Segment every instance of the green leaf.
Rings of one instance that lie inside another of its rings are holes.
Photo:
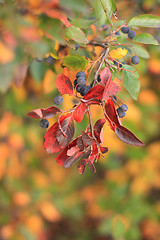
[[[117,219],[114,226],[113,233],[114,237],[117,238],[123,237],[123,236],[125,232],[125,226],[123,222],[119,219]]]
[[[78,69],[84,70],[88,64],[89,60],[88,62],[85,57],[78,55],[69,55],[65,57],[63,61],[63,63],[66,67],[71,68],[75,70],[80,70]]]
[[[158,41],[150,34],[146,33],[142,33],[134,37],[133,41],[136,42],[147,44],[159,45]]]
[[[80,28],[74,26],[70,26],[72,27],[66,28],[65,37],[69,39],[74,40],[74,41],[87,44],[88,43],[88,39],[86,37],[84,33]]]
[[[79,18],[81,19],[76,19],[72,21],[72,24],[76,26],[76,27],[83,28],[85,29],[90,27],[90,26],[96,22],[96,20],[87,19]]]
[[[40,83],[42,81],[47,68],[46,63],[44,62],[38,62],[35,60],[33,60],[30,66],[30,71],[32,75],[32,76],[36,82],[36,83]]]
[[[114,14],[116,10],[116,6],[114,1],[112,0],[102,0],[100,1],[104,3],[103,4],[105,7],[106,12],[107,10],[107,14],[111,19],[113,12]]]
[[[113,0],[100,0],[101,3],[104,11],[109,22],[113,27],[113,24],[111,19],[112,15],[116,10],[116,6]]]
[[[106,15],[103,9],[101,2],[98,0],[97,0],[93,2],[93,6],[95,13],[96,18],[99,20],[99,24],[100,26],[104,24],[105,22],[106,24],[107,19]]]
[[[140,45],[134,44],[134,49],[135,51],[137,56],[147,59],[151,58],[150,57],[149,53],[144,47]]]
[[[128,25],[131,26],[144,27],[159,28],[160,26],[160,17],[151,15],[141,15],[134,17],[129,21]]]
[[[124,86],[128,92],[129,92],[133,99],[137,100],[138,95],[140,88],[140,81],[138,80],[139,76],[138,71],[137,73],[136,69],[129,65],[123,65],[123,68],[126,70],[123,70],[123,80]]]
[[[14,77],[14,72],[16,67],[14,63],[12,61],[11,63],[3,64],[0,65],[0,92],[5,93],[10,86],[12,81]]]

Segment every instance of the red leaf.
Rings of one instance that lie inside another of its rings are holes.
[[[72,156],[76,154],[78,151],[79,153],[79,148],[76,146],[71,147],[69,150],[68,148],[67,154],[68,156]]]
[[[72,139],[74,135],[74,122],[72,118],[72,115],[68,114],[65,116],[61,116],[59,120],[59,130],[57,132],[57,139],[59,143],[63,148],[67,146],[68,144]]]
[[[82,151],[84,150],[84,144],[82,138],[83,137],[78,137],[77,140],[77,145],[81,152]]]
[[[62,111],[58,108],[54,106],[48,108],[47,109],[41,108],[33,110],[32,111],[28,113],[28,117],[29,116],[33,118],[41,119],[46,118],[50,118],[54,116],[57,112],[61,112]]]
[[[108,148],[106,147],[104,147],[100,146],[100,149],[102,153],[103,154],[107,152],[108,152]]]
[[[82,175],[83,175],[86,167],[86,162],[88,161],[84,159],[80,161],[77,166],[78,168],[79,173]]]
[[[64,163],[64,168],[66,168],[70,167],[74,164],[80,159],[83,154],[83,152],[78,152],[78,153],[68,158],[67,159]]]
[[[67,151],[74,146],[76,146],[77,142],[77,138],[75,139],[71,142],[70,142],[68,146],[61,151],[56,158],[57,163],[62,166],[64,165],[64,163],[67,159],[68,158]]]
[[[96,170],[94,165],[89,159],[88,164],[88,166],[90,170],[94,173],[96,172]]]
[[[44,148],[45,148],[47,152],[51,153],[58,152],[62,149],[61,148],[58,142],[56,137],[58,129],[59,129],[58,124],[58,122],[55,123],[55,124],[51,126],[45,135],[44,138],[45,142],[44,140]]]
[[[83,142],[87,144],[88,145],[92,145],[94,141],[93,140],[88,134],[83,131],[82,132],[82,138]]]
[[[94,134],[97,139],[97,140],[100,144],[102,142],[103,144],[103,130],[102,132],[103,126],[106,121],[105,119],[100,119],[95,123],[94,128]]]
[[[59,74],[57,77],[56,81],[56,85],[59,91],[62,95],[65,94],[73,95],[73,87],[71,82],[69,78],[63,74]]]
[[[112,77],[111,72],[109,68],[105,67],[105,69],[104,67],[100,74],[101,84],[104,85],[109,81],[111,81]]]
[[[144,143],[139,140],[133,133],[126,128],[122,126],[118,126],[115,128],[115,132],[119,139],[124,142],[131,145],[140,146],[144,146]]]
[[[118,126],[121,125],[121,124],[117,116],[117,114],[113,101],[111,99],[107,99],[109,100],[105,103],[105,111],[107,119],[109,122],[110,123],[112,124],[112,126],[110,125],[112,129],[113,131],[114,129],[114,125],[112,123],[113,123]]]
[[[98,85],[95,86],[89,90],[85,96],[84,97],[85,100],[89,100],[94,99],[101,100],[103,94],[104,88],[104,86]]]
[[[106,83],[105,89],[103,93],[102,100],[104,101],[108,100],[110,96],[115,95],[120,91],[121,91],[121,89],[117,84],[110,80],[108,80],[107,85]]]
[[[73,116],[74,120],[76,120],[79,124],[83,119],[84,115],[86,108],[86,107],[85,103],[82,103],[77,107],[76,108],[74,111]]]

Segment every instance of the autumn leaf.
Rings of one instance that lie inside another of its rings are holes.
[[[65,94],[73,95],[73,87],[71,82],[69,78],[63,74],[59,74],[57,77],[56,81],[56,85],[59,91],[62,95]]]
[[[50,118],[52,117],[57,113],[62,111],[58,108],[54,106],[52,106],[46,109],[42,108],[41,108],[33,110],[32,111],[28,113],[28,117],[29,116],[33,118],[41,119],[46,118]]]
[[[117,48],[118,49],[114,49],[109,52],[109,54],[112,58],[119,59],[124,58],[122,57],[126,56],[127,52],[127,49]]]
[[[79,106],[78,105],[74,111],[73,116],[74,120],[75,120],[79,123],[83,120],[84,114],[87,107],[86,107],[85,103],[81,103]]]
[[[104,118],[102,119],[97,120],[97,121],[94,126],[94,134],[96,138],[99,143],[103,143],[103,133],[102,128],[103,130],[103,125],[104,125],[106,121]]]
[[[103,68],[103,69],[100,74],[101,84],[103,85],[107,84],[108,81],[111,81],[112,77],[110,69],[107,67]]]

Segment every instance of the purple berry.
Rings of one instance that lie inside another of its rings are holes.
[[[40,122],[40,123],[41,128],[45,128],[44,129],[49,127],[49,121],[46,119],[42,119]]]
[[[111,98],[113,101],[114,102],[116,102],[117,98],[115,95],[112,95]]]
[[[49,65],[54,63],[55,59],[51,56],[50,56],[45,59],[45,60],[48,65],[49,63]]]
[[[81,93],[82,97],[83,95],[84,97],[91,88],[91,86],[89,84],[88,87],[87,85]]]
[[[118,31],[114,34],[116,35],[120,35],[119,31]]]
[[[140,60],[138,56],[133,56],[131,59],[131,60],[133,64],[137,64],[141,61]]]
[[[123,109],[119,108],[121,107],[117,108],[117,112],[119,117],[122,118],[125,116],[125,112],[121,110]]]
[[[123,110],[121,111],[127,111],[128,110],[128,106],[125,104],[123,104],[119,107]]]
[[[79,46],[76,42],[75,50],[78,50]]]
[[[129,30],[128,34],[128,38],[133,39],[136,35],[135,31],[133,30]]]
[[[87,84],[86,83],[86,81],[84,77],[78,77],[77,79],[77,83],[83,85]]]
[[[61,105],[63,101],[63,97],[59,95],[58,95],[54,97],[54,103],[57,105]]]
[[[97,80],[99,82],[101,82],[101,79],[99,74]]]
[[[80,77],[84,77],[85,78],[86,77],[86,73],[82,71],[81,71],[76,74],[76,78]]]
[[[84,90],[84,85],[78,84],[76,88],[76,91],[80,93]]]
[[[122,27],[121,29],[122,33],[127,34],[129,31],[129,27]]]

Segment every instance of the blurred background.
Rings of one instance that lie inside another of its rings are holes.
[[[49,63],[45,62],[40,67],[35,64],[27,72],[26,64],[31,60],[28,52],[42,53],[47,51],[47,45],[33,41],[38,37],[31,32],[27,32],[22,26],[20,38],[16,25],[19,20],[23,25],[22,18],[27,10],[20,5],[21,19],[14,17],[12,3],[4,7],[6,1],[0,1],[0,35],[0,86],[1,90],[0,97],[0,240],[66,240],[71,239],[82,240],[160,240],[160,117],[159,113],[160,79],[160,47],[151,45],[146,47],[150,55],[149,59],[141,59],[137,68],[140,74],[141,90],[137,101],[133,101],[125,89],[121,92],[120,96],[129,109],[125,117],[122,121],[124,126],[128,128],[145,143],[145,147],[136,147],[127,145],[120,141],[107,125],[104,128],[104,144],[109,148],[109,152],[95,164],[97,172],[93,174],[88,168],[83,176],[79,175],[76,165],[68,169],[59,166],[55,160],[56,154],[47,154],[43,147],[43,137],[46,131],[40,127],[40,121],[28,118],[27,113],[36,108],[47,108],[53,104],[53,99],[58,93],[55,82],[57,74],[63,71],[59,61]],[[116,1],[119,18],[127,19],[139,14],[152,14],[160,16],[159,0],[154,0]],[[72,11],[76,16],[86,15],[91,7],[91,1],[80,0],[76,1],[70,0],[66,1],[62,0],[58,3],[62,12],[64,7],[68,15]],[[75,100],[71,97],[65,95],[61,108],[66,109],[71,108]],[[76,134],[80,134],[87,124],[87,117],[82,122],[76,125]],[[160,29],[146,29],[150,33],[160,42]],[[99,107],[91,108],[94,121],[101,115]],[[23,1],[28,3],[31,9],[36,9],[42,1]],[[13,52],[5,48],[3,44],[4,39],[12,49],[16,47],[15,57]],[[67,48],[59,54],[67,54],[71,51]],[[18,64],[17,70],[13,73],[13,65]],[[56,117],[50,120],[50,125],[56,121]],[[8,34],[8,28],[16,38]],[[55,40],[59,37],[57,29],[55,35]],[[14,84],[11,82],[14,74]],[[30,46],[28,38],[32,40]],[[21,52],[26,52],[25,57]],[[81,54],[85,51],[81,48]],[[6,30],[4,35],[3,26]],[[17,61],[12,61],[14,57]]]

